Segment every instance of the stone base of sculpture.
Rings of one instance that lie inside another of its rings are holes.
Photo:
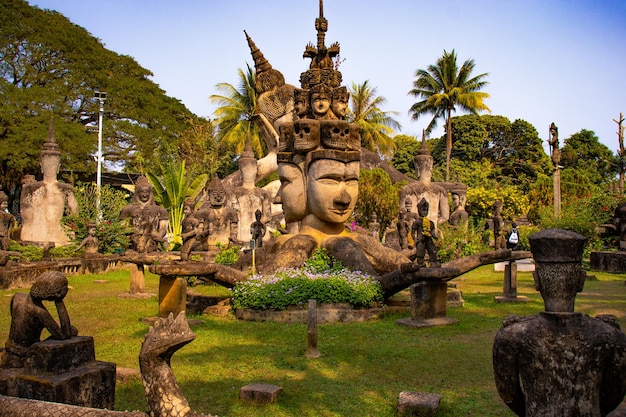
[[[590,267],[591,271],[607,272],[612,273],[626,273],[626,252],[622,251],[598,251],[590,253]]]
[[[0,369],[0,394],[9,396],[76,405],[88,407],[114,409],[116,367],[115,363],[96,361],[93,338],[89,336],[77,336],[67,340],[48,340],[36,343],[31,346],[25,359],[23,368],[6,368]]]
[[[431,280],[427,281],[423,281],[413,285],[409,288],[411,297],[411,318],[401,319],[397,320],[395,324],[418,328],[425,327],[440,326],[457,323],[458,320],[446,316],[447,304],[447,282],[440,280]]]

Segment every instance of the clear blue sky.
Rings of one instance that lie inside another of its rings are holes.
[[[418,0],[324,0],[324,13],[329,23],[326,44],[338,41],[341,46],[343,85],[368,81],[387,102],[383,110],[400,112],[396,119],[402,124],[402,132],[420,137],[430,118],[411,121],[408,110],[416,100],[407,94],[412,87],[416,70],[435,63],[445,50],[455,49],[460,62],[472,57],[476,63],[475,74],[487,72],[489,84],[485,89],[491,96],[486,102],[494,115],[503,115],[511,120],[524,119],[535,126],[544,142],[548,139],[548,127],[551,122],[558,124],[561,141],[582,129],[593,130],[604,144],[614,151],[618,148],[616,119],[626,111],[626,3],[622,0]],[[308,68],[309,60],[301,59],[306,43],[316,41],[314,22],[318,14],[318,0],[107,0],[29,0],[30,4],[58,11],[102,41],[109,50],[134,57],[141,65],[154,73],[153,80],[171,96],[179,98],[192,112],[211,118],[213,110],[207,97],[217,93],[214,85],[224,82],[238,85],[237,70],[253,64],[243,31],[247,31],[272,65],[284,74],[288,83],[299,86],[299,74]],[[444,134],[440,127],[432,137]]]

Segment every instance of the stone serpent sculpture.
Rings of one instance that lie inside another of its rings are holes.
[[[92,408],[49,402],[12,397],[0,396],[0,417],[153,417],[213,417],[209,415],[196,413],[192,410],[177,383],[174,375],[170,366],[170,360],[173,354],[182,347],[195,339],[195,335],[189,327],[183,311],[174,319],[171,313],[168,318],[159,318],[150,329],[143,342],[139,357],[142,380],[145,390],[149,409],[148,413],[136,411],[116,411]]]

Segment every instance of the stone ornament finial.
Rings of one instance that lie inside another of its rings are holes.
[[[49,155],[60,156],[59,146],[56,140],[54,128],[54,120],[51,115],[49,126],[49,130],[47,139],[43,145],[43,149],[40,156],[45,156]]]
[[[572,231],[557,229],[547,229],[529,236],[529,241],[535,262],[550,263],[579,263],[582,261],[584,248],[586,243],[586,238],[579,234]]]

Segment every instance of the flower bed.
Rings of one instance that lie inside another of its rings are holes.
[[[292,269],[282,271],[270,276],[255,276],[244,282],[236,285],[232,290],[232,301],[235,309],[269,310],[280,311],[284,310],[289,306],[302,306],[307,304],[309,299],[315,299],[319,305],[337,303],[347,303],[355,307],[372,307],[383,301],[383,295],[379,283],[369,276],[362,273],[342,269],[320,273],[312,272],[306,269]]]

